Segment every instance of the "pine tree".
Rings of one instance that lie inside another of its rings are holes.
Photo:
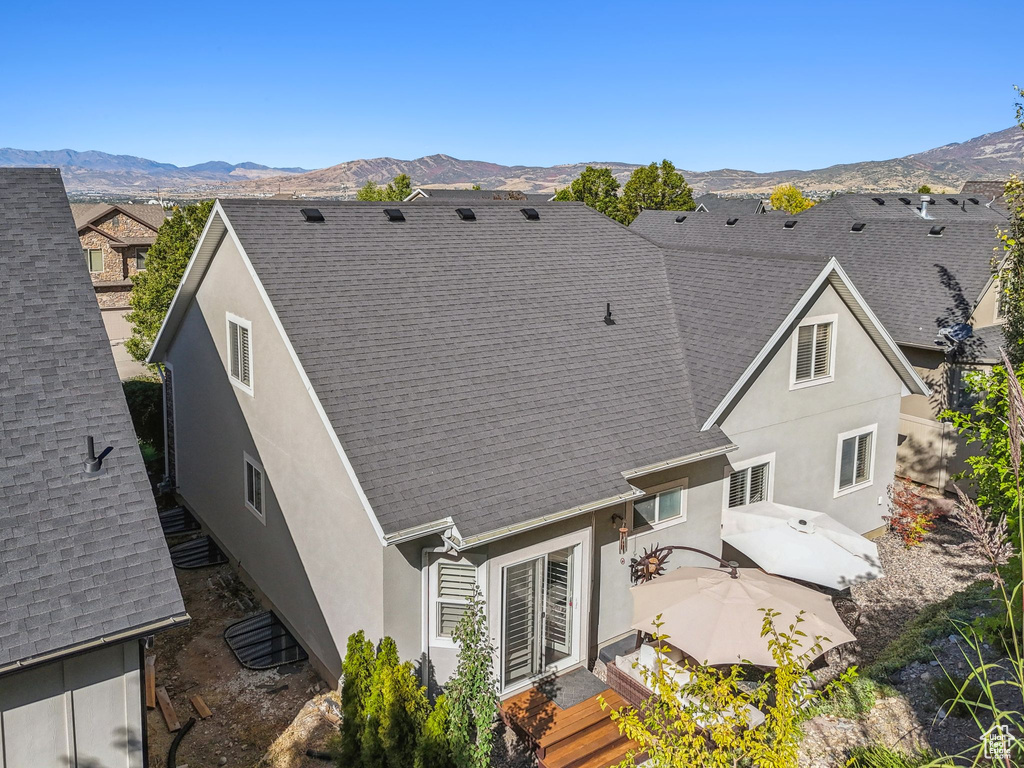
[[[422,730],[415,760],[415,768],[456,768],[448,735],[450,718],[450,707],[448,699],[445,695],[440,695],[435,702],[433,710],[427,718]]]
[[[399,665],[399,661],[396,644],[392,638],[386,637],[379,642],[365,706],[365,721],[361,736],[361,768],[388,768],[385,747],[381,739],[381,724],[387,704],[385,692],[388,678],[392,670]],[[400,768],[398,765],[390,768]]]
[[[429,710],[425,689],[416,682],[411,662],[405,662],[386,669],[383,682],[383,702],[379,728],[380,738],[389,768],[412,766],[415,761],[421,735]]]
[[[374,669],[374,651],[372,643],[366,639],[361,630],[349,636],[343,667],[342,706],[343,719],[341,724],[339,765],[349,768],[361,768],[362,735],[366,720],[365,708],[372,674]]]

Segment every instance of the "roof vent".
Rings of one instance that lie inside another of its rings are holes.
[[[738,221],[738,217],[733,217],[728,219],[727,220],[726,225],[729,226],[734,226]]]
[[[303,217],[306,222],[324,222],[325,220],[323,215],[319,209],[315,208],[302,208],[300,211]]]
[[[84,469],[87,474],[94,475],[101,473],[104,458],[114,449],[109,446],[98,455],[95,453],[94,438],[91,436],[87,436],[87,457],[84,463]]]
[[[864,230],[865,226],[865,222],[855,222],[851,227],[851,232],[860,232]]]
[[[909,205],[911,204],[911,200],[909,198],[905,197],[901,197],[897,199],[905,205]]]
[[[946,199],[953,205],[959,205],[959,201],[958,199],[953,197],[950,197]]]
[[[681,223],[685,221],[687,217],[688,216],[682,215],[677,215],[675,219],[676,224],[677,223]]]
[[[945,226],[935,225],[930,228],[929,232],[929,236],[933,236],[938,237],[942,235]]]
[[[972,203],[972,204],[979,205],[979,199],[975,197],[972,197],[968,198],[968,201]]]
[[[613,325],[617,323],[612,316],[612,312],[610,308],[610,302],[606,304],[606,313],[602,321],[607,325]]]
[[[389,221],[394,222],[401,222],[405,221],[404,215],[400,209],[384,209],[384,213],[387,217]]]
[[[793,229],[798,224],[797,220],[787,220],[784,224],[784,228],[789,229]]]
[[[476,219],[475,212],[470,208],[457,208],[456,212],[461,219],[467,221],[475,221]]]
[[[527,220],[536,221],[540,219],[539,214],[536,209],[532,208],[521,208],[521,212]]]
[[[879,197],[873,197],[872,199],[876,204],[880,206],[884,206],[885,205],[885,201],[883,198]]]

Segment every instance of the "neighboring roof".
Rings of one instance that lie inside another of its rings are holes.
[[[924,220],[921,214],[922,197],[929,197],[928,216],[932,219],[943,221],[977,220],[998,222],[1007,220],[1006,208],[995,205],[988,205],[992,199],[981,196],[956,194],[867,194],[841,194],[819,202],[799,215],[801,219],[833,216],[855,221],[896,220],[908,219],[920,221]]]
[[[967,196],[972,195],[983,197],[987,200],[997,200],[1001,201],[1005,193],[1006,180],[972,180],[964,182],[961,191],[961,195]]]
[[[386,536],[451,517],[465,539],[565,512],[587,503],[635,493],[621,473],[732,445],[717,428],[701,432],[694,413],[691,384],[669,296],[662,250],[596,211],[577,203],[536,203],[539,221],[528,221],[517,206],[484,200],[473,204],[476,221],[461,221],[450,203],[421,202],[403,207],[405,222],[390,222],[381,211],[394,203],[318,202],[324,223],[305,223],[296,203],[263,200],[219,201],[154,348],[152,359],[160,360],[191,298],[215,243],[229,223],[259,279]],[[609,301],[615,325],[602,322]]]
[[[967,322],[992,273],[991,260],[997,252],[996,221],[929,222],[919,219],[879,220],[867,222],[861,232],[851,232],[853,222],[845,216],[794,217],[756,216],[739,217],[734,225],[727,226],[727,216],[710,213],[689,215],[679,224],[675,212],[643,211],[630,228],[666,247],[681,247],[710,255],[815,257],[820,265],[835,256],[898,343],[933,349],[938,329],[956,322]],[[941,236],[929,236],[931,228],[944,226]],[[798,222],[791,229],[784,226],[790,221]]]
[[[459,201],[471,202],[479,200],[508,200],[534,202],[546,202],[552,200],[554,193],[529,193],[513,190],[490,190],[417,188],[404,200],[408,202],[427,199],[452,202]]]
[[[125,633],[152,633],[158,626],[187,618],[166,548],[145,469],[58,170],[39,168],[0,169],[0,301],[5,311],[0,330],[0,584],[0,671]],[[97,452],[112,445],[101,475],[85,475],[86,436],[95,437]]]
[[[761,214],[765,212],[765,201],[759,198],[733,198],[723,197],[713,194],[706,194],[695,198],[698,211],[702,210],[706,211],[731,215],[748,215]]]
[[[123,212],[155,230],[159,229],[164,220],[170,215],[161,205],[142,204],[75,203],[70,205],[76,229],[80,230],[92,223],[104,217],[113,211],[118,210]]]

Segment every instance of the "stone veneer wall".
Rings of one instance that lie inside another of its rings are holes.
[[[112,248],[110,239],[91,229],[80,235],[82,249],[101,249],[103,253],[103,272],[90,272],[93,283],[125,281],[138,272],[136,268],[136,257],[138,252],[147,250],[147,246],[119,249]],[[150,227],[116,211],[95,223],[96,227],[118,239],[135,238],[155,238],[157,232]],[[130,291],[130,285],[109,291],[104,288],[97,289],[97,297],[101,306],[107,307],[128,306],[127,296]]]

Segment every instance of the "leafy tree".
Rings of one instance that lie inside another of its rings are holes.
[[[786,632],[776,629],[777,612],[765,610],[762,632],[777,666],[752,692],[740,688],[742,669],[737,665],[728,670],[697,665],[686,666],[690,679],[682,683],[675,673],[676,667],[668,658],[660,621],[654,623],[657,657],[653,670],[641,668],[645,684],[655,695],[639,710],[628,706],[611,712],[611,718],[618,726],[620,733],[636,741],[639,747],[622,761],[621,768],[634,765],[634,757],[646,751],[648,764],[654,768],[753,765],[763,768],[790,768],[796,764],[805,709],[849,683],[857,674],[852,667],[836,682],[819,691],[807,684],[809,663],[821,652],[821,638],[816,638],[810,647],[800,652],[807,639],[799,627],[803,620],[799,614]],[[766,720],[760,727],[749,728],[752,708],[763,711]],[[601,698],[601,707],[608,711],[608,704]]]
[[[468,603],[466,611],[453,631],[453,638],[459,647],[457,668],[447,687],[448,704],[450,708],[449,735],[451,749],[458,768],[488,768],[490,762],[493,727],[498,710],[497,685],[492,665],[495,651],[490,638],[482,595],[477,588]]]
[[[801,191],[791,184],[784,184],[775,188],[770,197],[770,203],[775,210],[780,210],[794,215],[806,210],[815,205],[815,202],[808,199],[803,195]]]
[[[146,269],[132,277],[133,287],[129,299],[131,309],[126,318],[132,325],[132,335],[125,343],[125,348],[134,359],[141,362],[146,359],[154,342],[198,240],[213,207],[211,199],[174,210],[171,218],[163,222],[153,245],[149,248],[146,259]]]
[[[633,221],[643,209],[690,211],[696,207],[693,197],[693,190],[671,162],[666,159],[659,165],[655,163],[635,169],[623,188],[620,200],[618,220],[627,225]]]
[[[1001,229],[999,235],[1003,247],[1002,264],[995,264],[1001,292],[1001,309],[1005,322],[1003,328],[1008,357],[1014,366],[1020,366],[1024,361],[1024,179],[1012,174],[1004,190],[1004,198],[1010,214],[1006,230]],[[1024,131],[1024,104],[1017,103],[1017,122]],[[1024,98],[1024,90],[1017,88],[1018,93]]]
[[[348,768],[359,768],[362,764],[362,735],[366,720],[366,705],[375,664],[373,643],[365,639],[364,632],[361,630],[349,636],[346,653],[343,663],[342,712],[339,765]]]
[[[386,711],[389,701],[386,690],[393,669],[399,665],[397,646],[392,638],[386,637],[380,641],[369,685],[369,691],[365,705],[365,721],[361,735],[361,767],[366,768],[388,768],[385,744],[381,736],[382,723],[387,716]]]
[[[131,416],[136,434],[140,442],[144,442],[162,451],[164,437],[163,390],[160,381],[149,378],[135,378],[123,382],[122,386]]]
[[[436,700],[432,711],[424,724],[417,750],[415,761],[415,768],[457,768],[452,752],[449,739],[450,705],[448,699],[445,695],[441,695]]]
[[[573,201],[582,202],[588,206],[612,218],[618,219],[620,214],[618,192],[620,187],[619,183],[608,168],[598,168],[591,166],[587,166],[580,176],[572,181],[569,186],[558,191],[554,198],[557,201]]]
[[[478,184],[473,184],[471,187],[472,190],[476,190],[477,191],[481,190],[481,186]]]
[[[393,201],[398,202],[402,201],[410,195],[412,191],[411,178],[406,174],[400,174],[385,186],[381,186],[370,180],[361,188],[357,192],[357,199],[367,201]]]
[[[921,185],[917,190],[917,194],[932,194],[932,188],[928,185]]]

